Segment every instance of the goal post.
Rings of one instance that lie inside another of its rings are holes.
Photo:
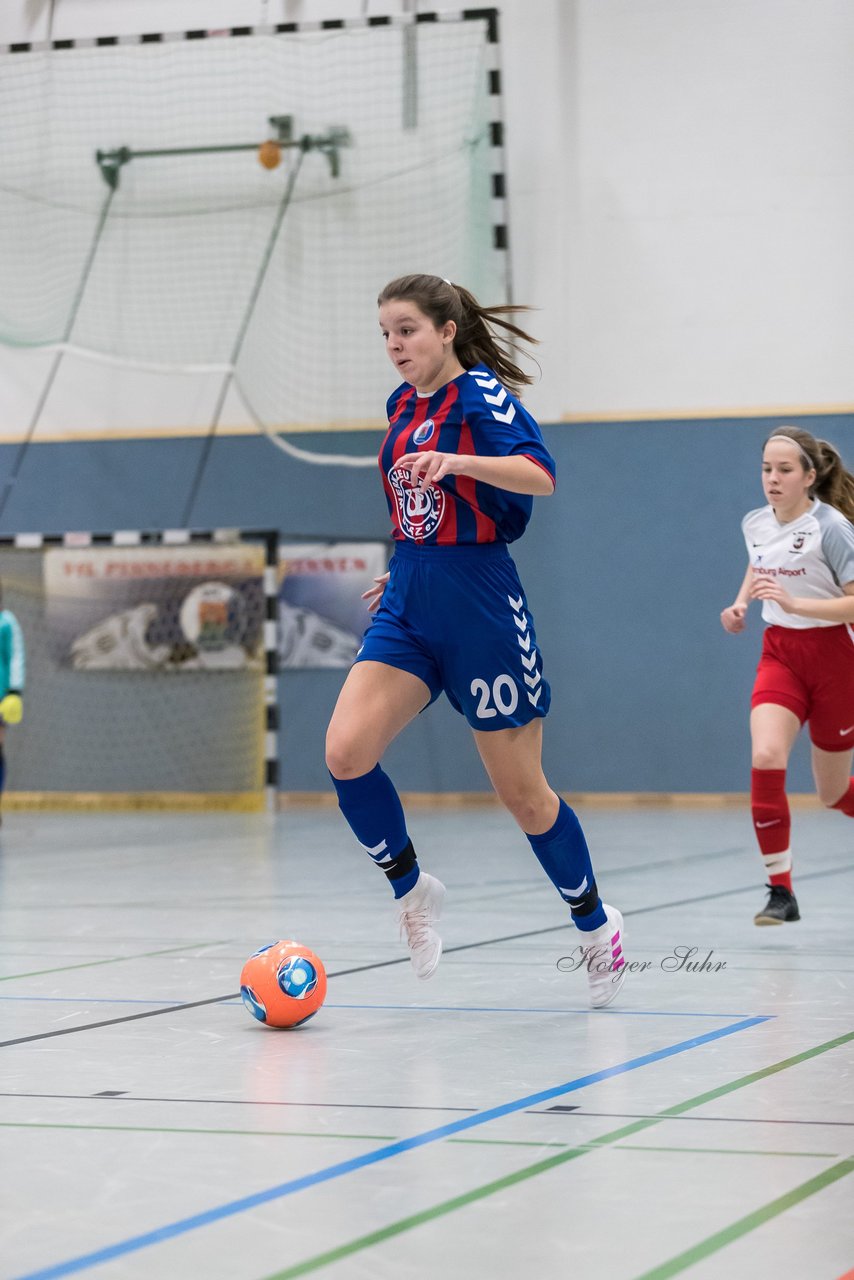
[[[22,724],[7,729],[8,785],[3,804],[9,808],[133,808],[258,810],[274,806],[278,783],[277,628],[278,532],[230,529],[14,535],[0,538],[0,575],[4,608],[15,614],[23,633],[27,667]]]

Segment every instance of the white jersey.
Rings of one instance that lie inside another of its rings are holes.
[[[741,521],[753,574],[777,577],[792,595],[817,599],[835,599],[844,596],[843,586],[854,581],[854,525],[835,508],[814,498],[808,511],[796,519],[785,523],[779,523],[770,505],[750,512]],[[840,625],[829,621],[788,614],[774,601],[763,601],[762,618],[767,623],[789,628],[800,629]]]

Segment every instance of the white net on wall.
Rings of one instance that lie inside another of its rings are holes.
[[[378,289],[396,274],[421,269],[464,282],[488,303],[505,298],[504,260],[493,244],[487,22],[461,19],[409,27],[381,26],[6,54],[0,81],[0,344],[21,350],[62,343],[65,362],[88,356],[149,370],[162,422],[172,428],[208,426],[218,380],[233,366],[234,382],[252,408],[226,405],[223,423],[236,414],[266,430],[376,424],[391,382],[373,311]],[[352,142],[338,150],[338,175],[324,150],[285,149],[279,167],[264,169],[254,150],[219,150],[259,142],[271,134],[270,117],[291,116],[294,138],[328,137],[331,128],[347,129]],[[171,376],[202,378],[197,423],[177,421],[167,402]],[[128,147],[135,157],[120,166],[112,194],[95,154]],[[140,157],[137,152],[206,148],[205,153]],[[111,425],[122,427],[122,396],[113,395]],[[281,216],[288,181],[292,198]],[[61,393],[62,370],[50,398]]]

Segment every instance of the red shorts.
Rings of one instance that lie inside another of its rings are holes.
[[[796,629],[773,625],[766,628],[751,701],[752,708],[769,702],[792,710],[802,723],[809,721],[811,742],[820,749],[831,752],[854,749],[854,629],[844,625]]]

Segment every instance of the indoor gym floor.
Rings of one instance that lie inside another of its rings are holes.
[[[317,1273],[328,1280],[505,1280],[656,1280],[685,1274],[692,1280],[837,1280],[854,1272],[854,824],[820,810],[794,812],[797,886],[802,922],[758,930],[751,921],[765,897],[747,809],[581,809],[603,895],[625,914],[627,957],[635,966],[617,1003],[596,1013],[586,1007],[586,976],[557,968],[578,943],[557,897],[510,819],[498,809],[411,810],[410,829],[424,866],[445,880],[444,959],[434,979],[419,984],[400,948],[390,894],[333,809],[288,810],[277,815],[6,814],[0,836],[2,1179],[0,1183],[0,1276],[20,1280],[80,1274],[119,1280],[271,1280]],[[278,937],[297,937],[323,957],[331,981],[325,1007],[298,1031],[275,1032],[252,1020],[236,997],[242,960],[259,945]],[[675,948],[694,948],[698,972],[676,967]]]

